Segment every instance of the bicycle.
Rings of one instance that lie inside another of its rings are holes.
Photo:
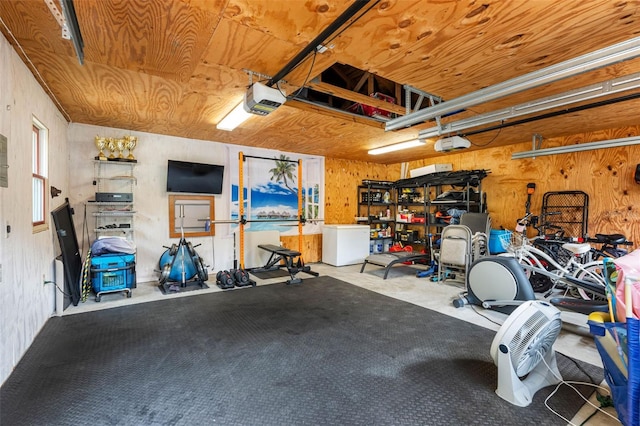
[[[591,260],[602,260],[608,257],[613,258],[617,258],[628,254],[628,250],[618,247],[621,246],[632,246],[633,242],[627,240],[625,236],[621,234],[601,234],[597,233],[594,238],[587,238],[586,241],[590,243],[600,244],[600,248],[591,247]]]
[[[524,268],[526,274],[535,290],[540,292],[544,276],[551,282],[546,295],[547,296],[560,284],[564,284],[569,295],[587,300],[606,300],[605,285],[603,270],[603,263],[599,261],[585,261],[586,256],[590,253],[591,247],[589,243],[574,243],[566,242],[561,245],[562,249],[566,250],[572,254],[562,264],[543,250],[535,246],[532,241],[526,235],[526,229],[530,215],[530,213],[518,220],[515,232],[507,233],[503,238],[509,237],[508,243],[504,241],[506,248]]]

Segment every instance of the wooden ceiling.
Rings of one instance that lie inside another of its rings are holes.
[[[422,147],[379,156],[368,155],[367,150],[416,137],[419,130],[435,126],[433,121],[397,131],[385,131],[384,122],[327,108],[325,104],[290,100],[268,116],[254,116],[232,132],[216,130],[215,125],[242,99],[250,80],[246,70],[273,77],[354,2],[344,0],[75,0],[74,5],[84,41],[84,66],[79,63],[71,41],[62,38],[60,27],[44,0],[11,0],[0,2],[1,31],[38,78],[69,121],[220,142],[347,159],[393,163],[437,156],[430,142]],[[374,0],[324,43],[333,47],[325,52],[307,56],[303,62],[284,77],[283,87],[290,95],[303,86],[355,102],[366,99],[371,85],[364,84],[358,94],[352,91],[358,81],[343,76],[343,85],[320,78],[331,68],[346,65],[397,84],[395,93],[385,93],[397,97],[397,88],[405,84],[448,100],[639,36],[639,1],[605,0],[483,0]],[[549,138],[638,124],[639,99],[635,99],[469,136],[476,149],[530,141],[534,132]],[[640,59],[633,59],[467,109],[444,122],[523,103],[640,71]],[[395,107],[394,111],[402,115],[404,107]],[[60,9],[59,0],[51,0]]]

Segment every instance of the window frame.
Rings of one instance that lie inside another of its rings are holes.
[[[215,235],[215,225],[213,222],[215,219],[215,197],[212,195],[184,195],[170,194],[168,198],[169,200],[169,234],[170,238],[180,238],[182,235],[177,221],[180,215],[176,215],[176,209],[182,206],[185,216],[191,216],[189,209],[190,202],[194,202],[194,205],[201,207],[208,205],[209,231],[206,230],[206,225],[204,222],[205,218],[197,218],[198,221],[203,221],[203,227],[205,230],[199,231],[188,231],[184,232],[184,237],[203,237]]]
[[[46,190],[48,183],[47,172],[48,154],[47,156],[48,136],[48,130],[37,118],[33,117],[32,124],[32,166],[32,229],[34,234],[48,229],[49,223],[47,212],[48,210],[48,199],[46,195]]]

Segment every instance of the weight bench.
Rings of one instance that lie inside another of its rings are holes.
[[[311,271],[310,267],[302,264],[302,261],[300,257],[301,253],[297,251],[292,250],[282,247],[270,244],[266,244],[262,245],[258,245],[258,247],[271,253],[271,254],[265,266],[253,269],[252,272],[263,272],[276,270],[282,266],[286,267],[291,279],[286,282],[288,284],[298,284],[302,282],[302,278],[296,277],[297,272],[303,272],[315,276],[319,275],[317,272]],[[294,258],[298,258],[297,262],[294,263]],[[279,262],[284,261],[284,266]]]

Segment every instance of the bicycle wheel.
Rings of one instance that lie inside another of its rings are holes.
[[[602,262],[591,262],[584,265],[579,269],[575,270],[573,275],[576,279],[598,285],[602,287],[602,293],[605,292],[604,266]],[[577,286],[573,286],[570,290],[571,295],[575,297],[579,297],[585,300],[606,301],[606,296],[604,296],[598,292],[593,291],[589,289]]]
[[[540,261],[537,257],[528,254],[517,257],[519,263],[529,267],[524,267],[525,274],[531,284],[531,285],[535,293],[543,293],[549,290],[553,284],[551,278],[543,274],[534,272],[534,268],[547,269]]]

